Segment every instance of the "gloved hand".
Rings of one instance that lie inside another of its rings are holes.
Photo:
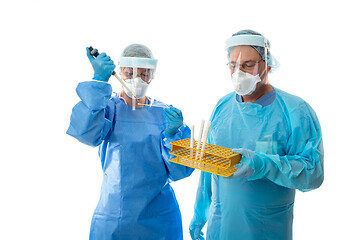
[[[182,126],[183,122],[183,118],[182,113],[179,109],[175,108],[172,105],[168,108],[164,108],[163,113],[167,121],[167,125],[165,131],[165,137],[173,137],[176,133],[179,127]]]
[[[194,240],[204,240],[204,236],[203,238],[204,233],[201,230],[202,228],[198,226],[192,228],[191,225],[189,229],[189,230],[191,238]]]
[[[107,82],[112,74],[112,73],[115,68],[115,66],[113,62],[110,57],[105,54],[104,52],[100,54],[95,58],[90,54],[90,50],[86,47],[87,53],[87,55],[94,70],[94,75],[93,79],[96,80]]]
[[[239,169],[230,177],[235,178],[241,177],[248,178],[253,175],[253,169],[247,165],[245,163],[245,159],[243,158],[248,158],[252,159],[254,156],[254,152],[250,150],[242,148],[236,148],[231,150],[233,151],[232,152],[241,154],[242,156],[242,158],[239,164],[238,164],[235,166]]]

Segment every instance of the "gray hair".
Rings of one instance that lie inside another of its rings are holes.
[[[131,44],[124,49],[121,55],[121,57],[134,57],[149,58],[153,58],[153,55],[150,49],[145,46],[141,44]]]

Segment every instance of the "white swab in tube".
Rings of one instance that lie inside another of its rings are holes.
[[[201,123],[199,135],[198,141],[197,148],[199,150],[201,143],[202,136],[203,132],[204,126],[205,121],[203,120],[202,119]],[[197,150],[195,158],[196,157],[197,159],[198,153],[198,152]]]
[[[208,121],[205,129],[203,139],[203,143],[201,151],[204,151],[205,149],[206,144],[208,136],[211,123],[211,121]],[[204,154],[205,153],[201,152],[200,158],[202,158]]]
[[[191,147],[190,152],[190,158],[193,158],[193,149],[192,149],[194,146],[194,125],[191,125],[191,130],[190,145],[190,149]]]

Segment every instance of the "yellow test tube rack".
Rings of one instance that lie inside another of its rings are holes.
[[[233,153],[231,148],[223,147],[207,143],[205,143],[204,151],[197,149],[198,141],[194,140],[193,148],[191,148],[190,139],[185,139],[173,142],[172,143],[172,148],[170,154],[177,157],[169,160],[169,161],[207,172],[226,177],[233,175],[236,171],[238,169],[234,166],[240,162],[241,155],[237,153]]]

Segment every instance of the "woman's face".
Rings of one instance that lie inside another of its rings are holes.
[[[153,70],[144,68],[136,68],[125,67],[121,68],[121,73],[123,80],[131,79],[134,78],[139,77],[144,81],[147,83],[150,83],[153,77]]]

